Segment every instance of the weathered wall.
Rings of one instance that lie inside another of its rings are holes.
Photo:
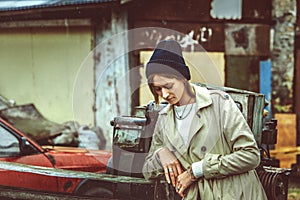
[[[272,71],[273,69],[272,78],[272,97],[273,113],[292,112],[293,106],[293,90],[294,68],[294,46],[296,15],[296,0],[273,0],[273,18],[276,23],[274,26],[274,33],[272,55]]]
[[[79,68],[82,62],[90,51],[91,45],[91,32],[90,27],[36,27],[34,28],[27,27],[23,28],[2,28],[0,31],[0,94],[8,98],[16,100],[17,104],[34,103],[44,116],[49,119],[60,123],[73,119],[73,110],[72,106],[73,96],[73,85]],[[89,105],[90,109],[81,113],[80,123],[89,123],[93,122],[92,106],[94,102],[85,101],[84,103]],[[93,83],[92,79],[84,81],[89,86],[92,93]],[[90,78],[92,76],[93,71],[88,71]],[[87,96],[88,91],[82,96]]]
[[[226,86],[257,92],[259,92],[259,76],[260,62],[264,57],[268,57],[270,54],[270,26],[263,24],[236,24],[230,23],[225,25],[225,43],[226,65]]]
[[[127,15],[126,11],[113,9],[110,15],[102,18],[96,25],[95,36],[96,41],[95,42],[96,46],[94,50],[95,66],[95,97],[96,95],[95,104],[95,119],[96,125],[101,127],[108,142],[107,149],[111,149],[112,133],[112,128],[110,125],[110,121],[117,115],[130,115],[131,99],[131,93],[129,81],[128,46],[127,29],[128,31],[127,22]]]

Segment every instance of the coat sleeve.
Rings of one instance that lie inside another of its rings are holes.
[[[158,157],[157,153],[159,149],[163,147],[163,140],[159,126],[159,123],[157,123],[155,127],[153,137],[152,135],[152,140],[150,149],[148,154],[145,159],[145,161],[143,167],[143,174],[146,179],[156,178],[162,175],[163,175],[163,168]],[[157,121],[159,122],[159,118]]]
[[[225,155],[224,153],[217,154],[207,153],[204,158],[203,165],[203,169],[205,179],[214,178],[220,178],[228,176],[242,173],[246,172],[255,168],[259,165],[260,161],[260,153],[255,140],[254,136],[247,123],[242,113],[238,108],[233,100],[230,97],[225,100],[223,99],[220,100],[220,109],[221,125],[223,129],[224,138],[230,149],[230,153]]]

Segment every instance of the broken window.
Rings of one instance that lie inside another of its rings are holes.
[[[242,17],[242,0],[213,0],[211,4],[211,11],[210,13],[212,18],[219,19],[241,19]]]

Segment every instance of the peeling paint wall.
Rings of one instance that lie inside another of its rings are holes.
[[[276,22],[274,28],[273,49],[271,50],[272,54],[272,91],[273,89],[272,96],[273,113],[279,113],[292,112],[293,102],[293,90],[294,68],[294,46],[296,15],[296,0],[273,0],[273,18]]]
[[[110,126],[110,122],[116,115],[129,115],[131,106],[131,96],[130,92],[128,55],[127,20],[127,14],[125,11],[113,10],[111,15],[103,18],[96,26],[97,27],[95,35],[97,45],[94,50],[95,64],[95,94],[96,98],[95,103],[95,124],[103,129],[104,134],[108,142],[107,150],[111,148],[112,134],[112,126]]]

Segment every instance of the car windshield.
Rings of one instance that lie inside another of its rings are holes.
[[[19,155],[20,153],[19,142],[17,138],[4,128],[2,127],[0,127],[0,139],[1,137],[0,144],[0,157],[6,157],[10,156]]]

